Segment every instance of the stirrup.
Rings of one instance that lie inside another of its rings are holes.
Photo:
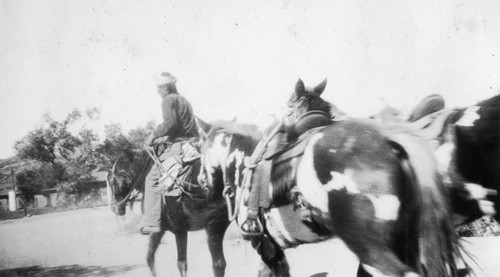
[[[264,232],[263,227],[259,219],[257,218],[247,218],[240,227],[240,231],[244,239],[250,239],[262,236]]]

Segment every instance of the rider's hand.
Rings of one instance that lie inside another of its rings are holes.
[[[146,147],[147,146],[152,146],[155,138],[153,134],[152,134],[148,136],[144,143]]]

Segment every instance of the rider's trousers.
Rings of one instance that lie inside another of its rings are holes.
[[[174,175],[181,169],[181,165],[180,158],[182,154],[181,145],[180,143],[174,143],[172,146],[167,148],[158,156],[163,165],[163,170],[156,164],[153,165],[145,180],[144,207],[144,214],[141,227],[147,226],[156,227],[160,227],[161,223],[162,203],[162,197],[164,194],[165,184],[160,184],[160,178],[165,174],[164,169]],[[173,182],[172,178],[168,178],[167,186]]]

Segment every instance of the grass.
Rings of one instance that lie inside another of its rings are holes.
[[[459,226],[456,229],[457,233],[462,237],[477,237],[496,236],[500,236],[500,224],[494,219],[490,217],[483,217],[479,219],[470,223]]]

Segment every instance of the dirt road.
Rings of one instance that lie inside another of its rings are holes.
[[[0,222],[0,276],[148,276],[148,270],[145,261],[145,252],[147,248],[147,237],[133,232],[133,227],[138,217],[129,217],[119,220],[105,207],[50,214]],[[319,244],[301,246],[295,249],[286,250],[292,269],[293,276],[354,276],[357,265],[357,260],[338,239]],[[228,266],[226,270],[227,276],[256,276],[259,263],[259,258],[248,242],[240,239],[235,226],[231,225],[226,235],[224,248]],[[487,276],[496,277],[500,271],[500,237],[494,238],[477,238],[469,240],[466,246],[477,258],[483,270],[476,269],[478,276]],[[202,231],[189,233],[188,258],[189,276],[211,276],[211,264],[205,233]],[[160,276],[177,276],[175,241],[172,234],[166,234],[157,253],[157,268]]]

